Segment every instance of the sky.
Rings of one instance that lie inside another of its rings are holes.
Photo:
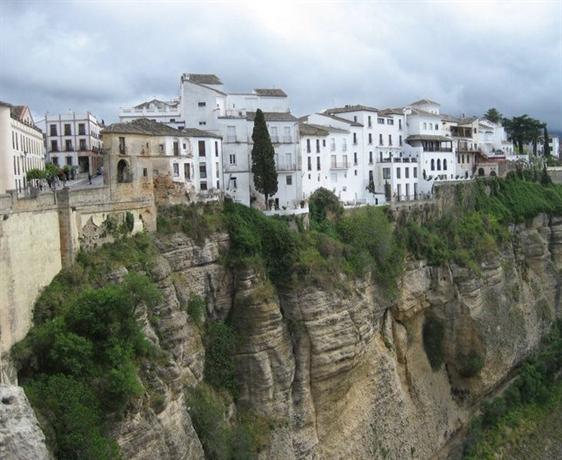
[[[291,110],[298,116],[340,105],[360,103],[380,108],[401,106],[425,97],[442,103],[441,112],[456,115],[480,115],[493,106],[508,117],[525,113],[548,123],[550,130],[562,130],[562,0],[534,1],[451,0],[447,1],[244,1],[80,1],[26,1],[0,0],[0,101],[29,105],[38,120],[47,112],[90,111],[108,123],[118,120],[119,108],[137,104],[149,98],[177,98],[181,73],[215,73],[230,91],[245,91],[258,87],[284,88],[290,98]]]

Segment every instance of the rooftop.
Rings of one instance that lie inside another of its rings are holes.
[[[415,141],[445,141],[449,142],[453,139],[443,136],[437,135],[424,135],[418,134],[420,135],[413,135],[409,136],[406,138],[406,142]]]
[[[299,125],[299,131],[302,136],[329,136],[329,131],[324,127],[319,125],[304,123],[300,122]]]
[[[323,112],[325,113],[323,113],[318,114],[320,115],[328,117],[334,120],[348,124],[351,126],[358,127],[362,127],[364,126],[360,123],[349,120],[332,114]]]
[[[440,106],[440,104],[436,102],[429,99],[420,99],[420,100],[413,102],[410,104],[411,106],[420,105],[424,105],[428,104]]]
[[[102,130],[102,134],[108,133],[123,134],[136,134],[152,136],[165,136],[188,137],[207,137],[220,138],[221,136],[210,132],[201,130],[194,128],[190,128],[182,130],[175,129],[165,124],[144,118],[139,119],[128,122],[115,123],[108,126]]]
[[[342,107],[338,107],[327,109],[323,112],[333,114],[341,113],[356,112],[361,111],[378,112],[378,109],[371,107],[363,105],[346,105]]]
[[[153,100],[147,101],[144,102],[133,107],[139,109],[143,108],[147,108],[151,105],[149,104],[162,105],[177,106],[180,102],[176,100],[168,101],[164,101],[154,98]]]
[[[189,73],[184,75],[189,81],[200,84],[207,85],[222,85],[221,80],[214,74],[195,74]]]
[[[263,112],[265,120],[270,122],[281,121],[296,121],[298,120],[294,115],[289,112]],[[254,121],[256,112],[246,112],[246,120],[250,121]]]
[[[254,89],[255,93],[259,96],[274,97],[287,97],[287,95],[282,89],[278,89],[272,88],[271,89],[265,88],[257,88],[259,89]]]

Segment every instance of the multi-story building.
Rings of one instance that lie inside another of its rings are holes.
[[[153,99],[130,108],[121,108],[119,115],[120,121],[126,122],[141,118],[147,118],[151,120],[166,124],[177,129],[183,129],[185,126],[185,122],[181,118],[180,106],[179,99],[164,101],[157,99]]]
[[[89,112],[83,113],[72,113],[54,114],[47,113],[44,120],[46,129],[45,138],[47,153],[47,159],[60,167],[68,166],[77,168],[78,173],[95,174],[103,163],[100,133],[102,127],[95,116]]]
[[[179,118],[185,127],[206,130],[222,137],[223,162],[220,166],[224,177],[223,190],[236,201],[249,205],[253,203],[259,207],[263,207],[262,196],[254,188],[251,170],[252,131],[255,113],[258,108],[264,112],[265,117],[275,150],[278,176],[278,192],[271,197],[270,205],[279,209],[289,209],[300,207],[301,198],[301,176],[297,173],[300,167],[298,121],[290,112],[288,98],[282,89],[258,89],[245,93],[227,93],[218,76],[209,74],[183,74],[180,79]],[[133,108],[121,110],[121,119],[133,119],[138,117]],[[168,120],[167,125],[173,125]]]
[[[45,152],[42,131],[35,124],[30,109],[26,106],[16,106],[0,101],[0,194],[10,190],[24,191],[27,186],[26,173],[32,169],[44,169],[45,163]]]
[[[201,193],[205,195],[221,189],[223,180],[221,167],[222,159],[221,139],[219,135],[193,128],[178,130],[167,125],[147,119],[138,119],[130,122],[113,124],[103,129],[102,133],[104,145],[104,149],[109,149],[108,153],[118,154],[119,158],[125,160],[117,168],[119,175],[118,182],[128,182],[132,173],[147,177],[150,170],[150,176],[169,176],[174,182],[185,184],[187,192]],[[133,163],[137,163],[141,160],[144,165],[142,169],[134,167]],[[150,169],[146,169],[146,162],[150,163]]]

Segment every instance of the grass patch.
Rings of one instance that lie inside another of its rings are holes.
[[[176,205],[158,208],[157,227],[157,232],[161,234],[166,235],[177,233],[183,233],[192,238],[198,243],[201,244],[213,233],[225,230],[223,219],[222,206],[216,203],[205,203],[207,204]]]

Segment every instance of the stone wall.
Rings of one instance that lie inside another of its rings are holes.
[[[144,195],[103,187],[79,190],[64,189],[56,192],[45,192],[35,198],[17,199],[12,195],[0,195],[0,382],[15,382],[15,377],[7,360],[6,356],[12,345],[24,338],[31,325],[33,305],[43,288],[47,286],[62,268],[71,264],[81,248],[90,249],[114,239],[115,229],[124,224],[128,214],[133,223],[131,234],[145,230],[152,231],[156,230],[156,210],[151,188]]]

